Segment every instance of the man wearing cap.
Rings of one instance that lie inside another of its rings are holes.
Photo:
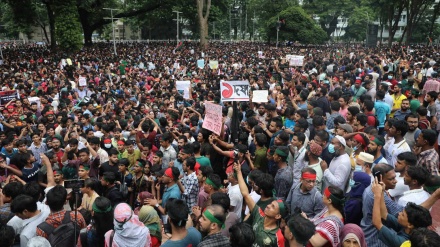
[[[374,161],[374,156],[368,153],[362,152],[360,152],[358,156],[356,158],[356,164],[355,171],[360,171],[364,172],[370,176],[372,182],[374,179],[374,177],[372,173],[371,174],[372,164]]]
[[[293,182],[293,171],[291,167],[287,165],[287,159],[289,152],[288,147],[282,146],[276,149],[274,154],[273,159],[278,168],[277,172],[275,176],[275,184],[276,198],[279,199],[284,200],[286,199]]]
[[[310,168],[314,169],[316,173],[316,181],[315,186],[320,192],[322,189],[322,184],[323,172],[321,167],[321,163],[322,159],[320,157],[322,153],[322,147],[313,141],[312,140],[307,147],[306,151],[305,160],[307,163],[307,167]]]
[[[199,229],[202,234],[206,235],[198,245],[197,247],[231,247],[230,243],[229,238],[223,235],[221,231],[225,226],[226,217],[226,213],[224,209],[219,205],[211,205],[206,208],[199,219]]]
[[[335,134],[337,135],[344,136],[350,133],[353,133],[353,129],[351,125],[346,123],[344,124],[339,124],[335,129]]]
[[[286,202],[287,206],[290,208],[290,212],[296,212],[297,208],[298,208],[307,215],[308,218],[312,218],[320,212],[325,206],[322,201],[322,195],[315,185],[317,180],[316,171],[309,167],[305,167],[301,172],[301,177],[299,182],[293,184],[289,192]]]
[[[387,160],[383,157],[382,152],[383,147],[385,144],[385,140],[382,136],[378,135],[374,135],[376,136],[370,137],[370,141],[367,148],[367,153],[368,153],[374,156],[374,162],[373,160],[371,170],[376,164],[381,163],[388,164]]]
[[[246,203],[250,210],[253,223],[252,227],[255,234],[255,240],[253,244],[249,243],[249,246],[270,246],[285,247],[285,239],[279,226],[281,219],[287,216],[288,212],[286,205],[282,200],[274,200],[264,209],[260,208],[253,200],[250,194],[242,174],[240,164],[234,163],[234,170],[236,171],[240,190]]]
[[[324,172],[323,179],[323,188],[326,188],[331,185],[335,186],[339,188],[344,191],[346,191],[351,170],[351,165],[350,158],[345,151],[346,146],[346,142],[344,138],[340,136],[334,137],[329,145],[329,150],[332,149],[334,150],[334,157],[328,167],[326,163],[321,163],[322,168]]]

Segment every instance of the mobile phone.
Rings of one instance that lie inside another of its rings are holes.
[[[373,174],[376,179],[377,177],[378,182],[381,182],[381,172],[379,171],[377,171]]]

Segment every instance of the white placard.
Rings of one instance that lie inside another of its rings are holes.
[[[87,86],[87,81],[85,77],[79,77],[79,84],[78,82],[79,86]]]
[[[303,66],[304,56],[292,55],[286,55],[286,60],[289,61],[289,66]]]
[[[222,81],[220,82],[221,88],[221,98],[222,102],[233,101],[249,101],[249,96],[250,86],[248,81]]]
[[[259,103],[267,103],[268,101],[268,90],[255,90],[251,93],[253,93],[252,100],[252,102]]]
[[[176,81],[176,88],[179,93],[179,94],[183,95],[183,98],[186,99],[190,99],[189,90],[191,83],[190,81]]]

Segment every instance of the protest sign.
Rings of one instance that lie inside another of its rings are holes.
[[[79,84],[78,82],[79,86],[87,86],[87,82],[85,77],[79,77]]]
[[[176,88],[179,93],[180,94],[182,95],[184,99],[190,99],[189,90],[191,83],[190,81],[176,81]]]
[[[9,90],[5,91],[0,91],[0,105],[5,105],[13,99],[15,99],[17,95],[15,90]]]
[[[213,69],[217,69],[218,67],[218,61],[216,60],[210,60],[209,63],[210,68]]]
[[[69,58],[67,58],[66,61],[68,65],[72,65],[72,60]]]
[[[201,60],[197,60],[197,64],[198,68],[199,68],[203,69],[205,65],[204,61],[205,62],[202,58]]]
[[[304,56],[292,55],[286,55],[286,60],[289,61],[289,66],[303,66]]]
[[[37,103],[37,108],[40,109],[40,104],[41,106],[40,99],[39,97],[28,97],[28,101],[32,104],[33,103]]]
[[[221,88],[221,98],[222,102],[233,101],[249,101],[249,96],[250,86],[248,81],[222,81],[220,82]]]
[[[268,90],[255,90],[251,93],[253,93],[252,100],[252,102],[259,103],[267,103],[268,101]]]
[[[205,108],[205,116],[202,127],[213,132],[214,133],[218,135],[220,135],[222,126],[222,106],[207,102],[204,104]]]

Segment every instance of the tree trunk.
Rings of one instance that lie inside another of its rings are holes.
[[[197,9],[199,21],[200,29],[200,45],[203,50],[207,49],[208,47],[208,38],[207,40],[209,27],[208,25],[208,21],[211,4],[211,0],[197,0]]]
[[[431,19],[431,21],[429,29],[429,36],[428,38],[431,38],[433,31],[435,22],[438,16],[438,14],[440,10],[440,2],[438,3],[437,3],[434,9],[434,13]],[[428,45],[429,43],[429,39],[428,40]]]
[[[49,24],[50,30],[50,45],[52,50],[54,50],[56,47],[56,42],[55,25],[55,16],[54,14],[51,6],[50,3],[45,3],[48,15]]]

